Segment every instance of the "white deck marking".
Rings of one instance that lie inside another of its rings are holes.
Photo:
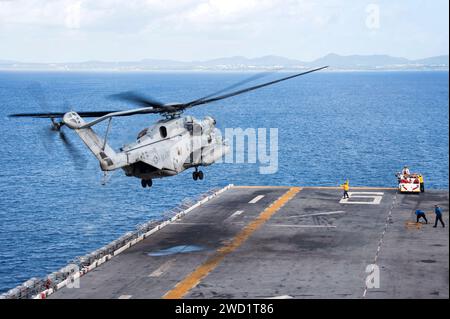
[[[267,299],[293,299],[293,297],[289,295],[283,295],[279,296],[276,296],[268,298],[264,298]]]
[[[176,221],[178,222],[174,222],[167,225],[216,225],[216,223],[202,222],[197,223],[195,222],[180,222]]]
[[[259,195],[257,196],[250,201],[248,202],[252,204],[256,203],[264,197],[264,195]]]
[[[338,202],[341,204],[358,204],[362,205],[366,204],[371,205],[376,205],[380,204],[384,194],[383,192],[348,192],[349,196],[349,198],[343,198]],[[352,199],[353,198],[368,198],[373,200],[371,201],[364,202],[358,201],[348,201]]]
[[[117,298],[119,299],[129,299],[133,296],[131,295],[122,295]]]
[[[243,210],[239,210],[235,212],[234,213],[224,220],[224,222],[228,222],[229,221],[235,217],[238,216],[244,212]]]
[[[283,227],[289,227],[306,228],[336,228],[336,226],[332,225],[304,225],[286,224],[269,224],[266,226]]]
[[[234,217],[239,215],[243,213],[245,211],[239,210],[237,211],[230,216],[230,217]]]
[[[325,215],[340,214],[347,213],[344,211],[333,211],[331,212],[326,212],[310,214],[307,214],[295,216],[290,216],[293,217],[305,217],[316,216]]]
[[[162,275],[164,273],[175,263],[176,259],[171,259],[164,263],[158,268],[149,275],[149,277],[158,277]]]

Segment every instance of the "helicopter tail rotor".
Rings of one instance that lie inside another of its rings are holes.
[[[80,169],[84,168],[86,162],[80,152],[67,136],[63,129],[64,124],[63,117],[65,113],[61,112],[62,113],[53,113],[49,118],[51,123],[49,129],[47,127],[47,132],[44,136],[44,145],[48,153],[51,153],[51,150],[55,148],[49,146],[54,143],[55,134],[67,151],[76,167]],[[38,83],[33,83],[27,87],[28,92],[37,103],[42,111],[49,109],[49,105],[42,86]],[[29,117],[30,114],[13,114],[9,117]],[[33,117],[46,117],[44,113],[33,113]],[[65,99],[63,109],[69,109],[68,104]]]

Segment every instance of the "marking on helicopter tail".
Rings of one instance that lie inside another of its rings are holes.
[[[203,279],[220,264],[223,259],[242,245],[254,232],[260,228],[283,206],[293,198],[301,191],[301,187],[292,187],[263,211],[252,221],[248,224],[233,238],[226,244],[217,249],[215,253],[202,264],[196,268],[193,272],[188,275],[171,290],[166,293],[163,297],[165,299],[178,299],[184,297],[190,290],[198,285],[202,279]]]
[[[252,204],[256,203],[264,197],[264,195],[259,195],[257,196],[250,201],[248,202]]]

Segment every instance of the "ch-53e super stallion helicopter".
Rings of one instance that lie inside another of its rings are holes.
[[[102,172],[112,171],[120,168],[124,170],[126,175],[139,178],[143,187],[152,186],[152,179],[176,175],[189,168],[194,168],[193,180],[203,179],[204,175],[197,167],[211,165],[229,151],[229,145],[222,138],[215,126],[216,122],[212,117],[206,116],[202,121],[190,116],[180,116],[184,111],[195,106],[202,105],[217,101],[310,73],[324,69],[325,66],[257,85],[220,95],[218,95],[250,80],[238,83],[220,91],[187,103],[173,103],[165,104],[133,92],[126,92],[113,95],[110,97],[133,103],[142,107],[123,111],[97,111],[57,113],[29,113],[11,114],[10,117],[22,117],[49,118],[52,123],[52,130],[59,131],[64,125],[75,131],[99,161]],[[161,114],[163,118],[150,127],[144,129],[139,133],[136,142],[123,146],[118,153],[108,145],[107,140],[112,118],[143,114]],[[104,138],[99,137],[91,127],[105,120],[109,121]],[[93,121],[87,122],[82,118],[95,117]]]

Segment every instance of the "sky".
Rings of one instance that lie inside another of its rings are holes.
[[[357,54],[386,54],[413,59],[448,54],[449,22],[449,0],[443,0],[276,0],[18,0],[0,0],[0,60],[12,60],[26,62],[74,62],[95,60],[110,61],[133,61],[149,58],[186,61],[203,60],[237,55],[251,58],[268,55],[278,55],[305,61],[310,61],[330,53],[346,55]]]

